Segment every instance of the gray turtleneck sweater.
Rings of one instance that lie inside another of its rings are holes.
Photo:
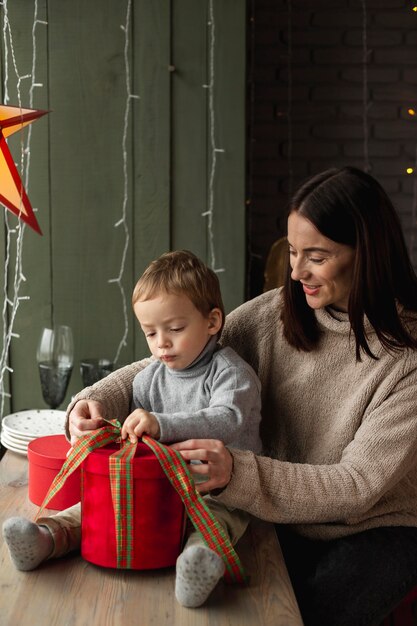
[[[135,376],[133,383],[133,394],[132,409],[142,408],[151,413],[157,418],[160,428],[160,442],[167,443],[185,440],[191,438],[210,438],[219,439],[235,448],[248,449],[258,454],[261,449],[259,426],[261,417],[260,382],[253,369],[230,348],[220,349],[215,336],[207,344],[204,350],[191,365],[182,370],[172,370],[160,361],[154,361]]]

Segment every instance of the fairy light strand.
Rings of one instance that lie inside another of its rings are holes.
[[[20,219],[16,227],[10,227],[8,211],[5,207],[4,212],[6,231],[6,239],[5,252],[2,318],[3,326],[2,348],[0,358],[0,417],[3,417],[5,400],[11,397],[5,387],[5,374],[14,372],[9,363],[10,346],[12,338],[19,339],[20,335],[13,330],[18,310],[21,302],[29,300],[30,296],[19,296],[22,283],[26,282],[22,266],[23,238],[25,230],[25,225]],[[34,0],[34,7],[32,29],[32,60],[31,73],[22,75],[19,73],[13,41],[13,35],[8,13],[8,0],[4,0],[1,4],[3,11],[4,77],[4,104],[9,103],[9,53],[16,80],[16,87],[18,104],[22,109],[21,83],[26,80],[31,79],[29,90],[29,107],[33,108],[33,93],[35,88],[42,87],[42,83],[37,83],[35,78],[36,62],[36,28],[39,23],[46,26],[47,22],[38,19],[38,1]],[[26,191],[29,186],[31,127],[29,124],[26,146],[21,134],[21,155],[20,162],[21,176],[24,172]],[[9,282],[9,277],[11,270],[11,249],[13,236],[16,236],[13,276],[13,286]]]
[[[368,67],[369,55],[367,33],[367,11],[366,0],[362,0],[362,37],[363,53],[362,60],[363,82],[363,133],[364,143],[363,147],[364,151],[364,171],[369,173],[371,169],[369,158],[369,138],[368,115],[369,104],[368,99]]]
[[[225,149],[217,147],[216,140],[214,96],[215,76],[215,64],[214,55],[216,42],[215,23],[213,0],[209,0],[208,10],[209,16],[208,24],[209,30],[209,64],[208,68],[209,74],[209,83],[202,86],[208,91],[209,124],[210,150],[211,150],[209,180],[208,191],[208,210],[202,213],[202,217],[207,217],[207,224],[210,264],[211,268],[217,273],[224,272],[225,268],[217,267],[214,230],[214,187],[218,153],[224,153]]]
[[[3,283],[4,296],[2,312],[2,328],[3,334],[2,349],[0,359],[0,393],[1,397],[0,416],[3,416],[4,410],[5,398],[11,398],[10,394],[5,390],[5,377],[11,370],[8,364],[10,344],[11,344],[11,332],[20,302],[18,295],[19,289],[19,281],[15,279],[21,274],[21,252],[22,248],[20,244],[24,229],[19,227],[18,231],[17,244],[15,250],[14,287],[13,300],[9,295],[9,270],[11,262],[11,252],[12,234],[15,234],[17,229],[10,228],[7,210],[4,207],[4,213],[6,229],[6,243],[4,273],[4,285]],[[9,78],[8,67],[9,49],[10,51],[13,67],[17,80],[16,87],[19,107],[21,107],[21,95],[20,86],[21,82],[25,77],[19,75],[14,50],[12,32],[8,15],[8,5],[7,0],[3,0],[3,30],[5,57],[7,60],[7,64],[5,68],[5,81],[4,86],[5,98],[4,100],[6,105],[9,100],[8,85]],[[24,156],[22,149],[21,154],[21,161],[23,162]]]
[[[126,293],[122,281],[124,274],[127,255],[129,245],[130,237],[127,219],[128,189],[129,178],[128,175],[128,160],[127,143],[129,123],[130,108],[132,99],[139,99],[139,96],[131,93],[131,83],[129,57],[130,37],[129,39],[131,11],[131,0],[127,1],[126,19],[125,24],[120,26],[124,34],[124,54],[126,97],[122,142],[123,176],[123,186],[122,217],[114,224],[114,228],[118,228],[123,227],[124,237],[124,243],[121,260],[119,273],[117,278],[109,279],[108,283],[113,283],[117,285],[119,289],[121,298],[124,322],[124,330],[113,360],[115,364],[118,362],[121,351],[127,344],[127,338],[129,330],[129,325]]]

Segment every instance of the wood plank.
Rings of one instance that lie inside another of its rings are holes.
[[[126,96],[124,56],[125,38],[121,28],[126,18],[126,3],[107,0],[90,2],[58,0],[49,5],[49,33],[50,37],[49,78],[50,100],[52,109],[50,157],[51,167],[52,292],[54,321],[73,327],[75,343],[75,367],[66,400],[82,386],[78,370],[80,359],[92,357],[113,358],[125,329],[122,301],[117,285],[107,282],[119,274],[125,241],[124,229],[113,227],[122,217],[124,181],[123,171],[122,142]],[[132,282],[132,241],[130,243],[124,269],[123,285],[129,301]],[[133,361],[132,317],[128,303],[127,307],[130,330],[126,347],[122,351],[118,365]],[[131,213],[132,191],[131,179],[131,138],[129,134],[127,144],[129,185],[128,190],[127,229],[132,232]]]
[[[244,302],[246,213],[245,196],[245,145],[246,123],[245,118],[246,84],[246,3],[239,0],[233,0],[228,2],[213,2],[213,8],[215,31],[214,58],[214,79],[215,143],[217,148],[224,149],[225,153],[217,153],[214,183],[214,207],[213,224],[216,267],[226,269],[219,276],[227,313]]]
[[[209,187],[212,164],[212,149],[210,135],[212,118],[209,106],[209,90],[204,88],[210,81],[210,56],[211,36],[207,7],[189,0],[182,0],[175,4],[173,16],[173,58],[176,71],[174,76],[172,113],[174,134],[173,141],[172,240],[172,248],[189,248],[212,265],[212,258],[208,218],[201,215],[209,209]],[[230,311],[244,301],[245,252],[245,30],[245,3],[235,0],[227,3],[214,2],[214,78],[213,83],[214,105],[214,128],[216,147],[225,150],[225,154],[216,152],[216,166],[214,175],[213,244],[216,268],[225,268],[225,272],[219,273],[226,310]]]
[[[13,134],[8,141],[9,147],[16,162],[30,200],[44,235],[40,236],[25,225],[22,240],[22,272],[26,280],[20,284],[19,295],[31,299],[22,301],[18,309],[13,330],[21,338],[13,338],[10,347],[10,362],[14,370],[12,380],[13,402],[3,413],[30,407],[44,407],[39,383],[35,354],[40,328],[50,323],[50,286],[49,186],[48,149],[48,118],[44,117],[35,122],[22,133]],[[16,63],[20,76],[31,75],[33,68],[33,53],[32,30],[34,15],[34,5],[29,8],[26,0],[17,0],[8,4],[8,11]],[[42,83],[43,87],[33,88],[33,108],[48,109],[47,70],[47,27],[43,24],[37,24],[35,31],[36,61],[33,82]],[[15,106],[19,104],[16,76],[9,49],[8,85],[9,99],[8,104]],[[20,93],[22,106],[31,106],[30,91],[32,81],[32,77],[21,80]],[[26,181],[26,158],[21,172],[21,150],[27,143],[29,128],[31,132],[29,177]],[[9,272],[10,292],[12,296],[16,259],[16,235],[12,235],[12,257]],[[39,0],[38,5],[37,19],[46,21],[46,0]],[[11,229],[20,222],[8,212]]]
[[[5,543],[0,546],[0,612],[2,626],[12,626],[17,623],[21,626],[59,626],[70,623],[79,626],[98,624],[105,626],[123,626],[127,624],[157,624],[161,626],[252,626],[257,623],[266,626],[303,626],[278,542],[272,525],[262,522],[255,522],[236,547],[251,581],[245,586],[219,584],[205,605],[197,609],[186,609],[178,605],[174,597],[174,569],[147,571],[125,571],[109,570],[92,565],[75,555],[47,562],[33,572],[19,572],[12,567]],[[22,515],[34,518],[37,508],[27,500],[27,459],[8,451],[0,464],[0,522],[12,515]]]
[[[4,39],[3,36],[0,40],[0,77],[1,83],[0,87],[1,101],[4,102],[4,82],[5,78],[4,57]],[[2,267],[4,267],[4,261],[6,257],[6,229],[3,221],[0,230],[0,258],[3,264]],[[7,414],[10,409],[10,402],[9,398],[4,398],[3,415]],[[4,272],[0,272],[0,293],[4,293],[5,280],[4,277]],[[5,372],[3,382],[5,390],[8,393],[9,385],[9,376],[8,372]],[[1,308],[0,321],[0,337],[3,337],[3,308]],[[0,215],[2,220],[5,212],[4,206],[0,204]],[[4,451],[4,447],[0,446],[0,459]],[[0,15],[3,21],[2,9],[0,10]],[[2,417],[0,414],[0,421]]]
[[[206,218],[201,215],[207,210],[207,90],[203,87],[207,82],[207,8],[205,4],[189,0],[180,0],[173,5],[173,38],[172,45],[174,66],[172,100],[172,124],[173,128],[172,149],[172,172],[173,176],[172,197],[172,249],[188,249],[207,261]]]
[[[137,1],[134,5],[134,23],[133,40],[134,60],[133,91],[141,97],[136,103],[133,111],[134,149],[134,283],[138,279],[148,263],[170,249],[171,212],[170,199],[171,156],[170,152],[171,130],[171,57],[171,4],[165,0],[155,0],[151,2]],[[149,349],[137,322],[135,322],[135,358],[139,359],[149,354]]]

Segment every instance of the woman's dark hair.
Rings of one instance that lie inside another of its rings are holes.
[[[289,213],[296,211],[311,222],[324,236],[336,242],[350,246],[356,251],[348,307],[349,320],[356,340],[356,359],[361,360],[361,350],[371,357],[376,358],[369,346],[364,323],[364,315],[368,319],[382,345],[389,351],[409,347],[417,350],[417,341],[402,322],[396,304],[400,304],[410,311],[417,311],[417,278],[410,261],[399,219],[389,197],[377,181],[370,175],[352,166],[339,169],[330,169],[307,180],[295,194],[290,204]],[[299,350],[310,351],[318,344],[320,333],[314,311],[308,305],[300,282],[291,279],[291,269],[289,263],[283,288],[284,302],[281,316],[287,341]]]

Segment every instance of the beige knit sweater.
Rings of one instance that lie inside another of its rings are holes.
[[[281,290],[272,290],[238,308],[228,316],[221,343],[232,346],[257,372],[262,384],[262,413],[261,434],[266,456],[257,456],[250,452],[233,450],[234,468],[231,482],[217,498],[225,503],[245,510],[265,520],[295,525],[299,532],[313,538],[328,539],[354,533],[371,527],[397,525],[417,526],[417,351],[406,350],[392,354],[385,352],[369,325],[367,331],[372,351],[380,357],[378,362],[364,355],[362,362],[356,363],[354,344],[346,314],[331,314],[324,309],[315,311],[323,333],[318,349],[309,353],[297,351],[283,339],[279,314]],[[133,376],[147,363],[142,361],[117,371],[77,396],[99,400],[105,404],[108,417],[128,415]]]

